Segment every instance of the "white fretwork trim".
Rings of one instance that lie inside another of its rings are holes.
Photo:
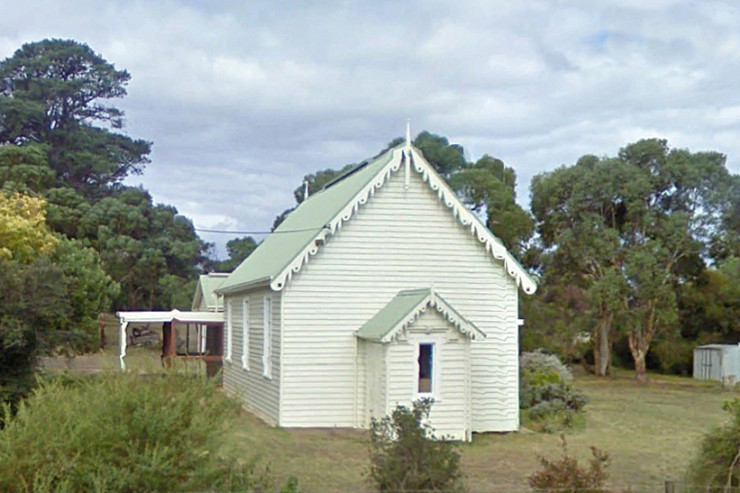
[[[402,149],[396,149],[387,164],[373,178],[316,236],[293,260],[271,283],[271,288],[276,291],[282,289],[291,279],[293,274],[299,272],[303,266],[309,261],[310,257],[318,253],[320,245],[328,241],[329,236],[335,234],[345,221],[350,220],[363,204],[384,184],[391,174],[399,169],[406,156]]]
[[[469,227],[471,232],[486,248],[496,259],[503,260],[505,268],[509,275],[515,279],[518,285],[528,294],[534,293],[537,287],[535,283],[511,255],[506,248],[457,197],[451,189],[417,150],[412,146],[411,150],[413,168],[421,175],[423,180],[428,182],[432,190],[436,192],[441,202],[453,211],[454,215],[464,227]]]
[[[473,324],[459,314],[438,295],[432,293],[423,300],[417,307],[398,323],[385,335],[381,338],[380,342],[385,343],[391,342],[404,333],[407,328],[414,324],[419,317],[426,311],[428,307],[433,307],[462,334],[472,340],[486,338],[485,334]]]
[[[506,271],[527,294],[535,293],[537,285],[511,255],[504,246],[462,203],[416,148],[407,144],[402,148],[394,150],[391,159],[373,178],[315,237],[270,284],[271,288],[276,291],[282,290],[291,279],[294,273],[298,273],[301,269],[328,239],[365,204],[406,161],[410,160],[410,165],[437,194],[441,202],[453,211],[454,215],[485,247],[495,259],[502,260]]]

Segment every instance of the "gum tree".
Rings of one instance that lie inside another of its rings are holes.
[[[646,357],[653,339],[677,322],[676,290],[680,284],[704,269],[710,246],[722,229],[722,222],[727,213],[728,184],[732,179],[725,167],[725,156],[715,152],[692,153],[687,150],[669,148],[665,140],[647,139],[625,146],[615,158],[583,157],[574,165],[536,176],[532,185],[532,208],[546,256],[545,271],[549,283],[571,283],[583,288],[589,297],[597,375],[608,373],[612,337],[616,328],[626,331],[638,378],[643,379],[646,371]]]

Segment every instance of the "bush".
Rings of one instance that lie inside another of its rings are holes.
[[[525,405],[522,407],[533,409],[539,405],[547,403],[560,405],[562,409],[569,409],[577,412],[582,411],[589,399],[584,394],[570,384],[558,383],[546,383],[538,386],[534,385],[529,382],[526,387],[520,400]]]
[[[661,373],[691,376],[693,369],[693,351],[697,343],[695,340],[689,340],[677,338],[667,338],[657,342],[651,351],[659,361]]]
[[[437,439],[430,425],[423,422],[428,419],[432,403],[431,399],[423,399],[413,403],[412,409],[399,405],[391,415],[379,420],[372,419],[370,434],[370,456],[371,462],[368,477],[372,485],[380,491],[406,492],[411,491],[462,491],[462,474],[460,470],[460,455],[454,443],[443,439]]]
[[[523,353],[520,358],[520,409],[529,410],[525,416],[534,422],[538,423],[538,427],[547,432],[551,432],[572,427],[588,401],[584,393],[575,388],[572,384],[572,375],[570,371],[556,356],[537,351],[530,353]]]
[[[604,484],[608,476],[606,470],[608,463],[608,454],[595,447],[591,447],[593,457],[590,461],[588,469],[580,466],[575,458],[569,455],[565,438],[561,435],[562,445],[562,455],[559,459],[551,460],[542,456],[538,457],[542,467],[540,471],[534,473],[528,478],[529,484],[533,489],[539,492],[566,493],[606,493]]]
[[[158,375],[147,379],[134,374],[107,374],[73,382],[55,380],[43,383],[19,407],[15,416],[11,418],[9,406],[5,406],[6,427],[0,434],[0,491],[130,491],[219,490],[246,490],[267,485],[266,472],[256,474],[256,461],[224,456],[220,449],[221,440],[230,432],[241,405],[216,390],[208,379],[171,374]]]
[[[571,370],[565,365],[564,365],[556,355],[546,353],[540,350],[522,353],[520,357],[520,366],[522,370],[532,373],[557,374],[560,382],[571,383],[573,378]]]
[[[736,398],[732,401],[727,402],[722,406],[730,415],[730,420],[722,426],[713,429],[704,436],[697,455],[690,465],[688,473],[688,482],[696,487],[708,490],[712,487],[716,487],[718,492],[727,485],[734,489],[740,487],[740,399]]]

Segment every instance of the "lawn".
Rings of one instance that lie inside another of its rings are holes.
[[[723,421],[726,414],[720,409],[723,402],[740,394],[723,390],[720,385],[683,378],[652,375],[647,385],[638,385],[629,372],[618,372],[617,376],[606,379],[577,374],[576,385],[590,397],[583,426],[566,434],[569,450],[578,457],[586,461],[590,456],[590,446],[594,445],[608,452],[612,458],[609,483],[615,487],[632,486],[634,491],[662,491],[665,479],[680,481],[686,465],[690,459],[703,432]],[[366,434],[362,431],[342,429],[272,429],[248,413],[242,413],[242,433],[232,436],[226,447],[243,456],[259,455],[263,463],[270,463],[278,480],[283,481],[294,474],[305,491],[363,491],[367,489],[363,474],[367,466],[367,449]],[[559,436],[536,433],[476,434],[472,442],[461,447],[468,488],[473,491],[528,491],[526,477],[538,468],[537,454],[552,456],[559,453]]]

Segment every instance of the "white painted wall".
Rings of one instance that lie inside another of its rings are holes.
[[[388,373],[388,391],[386,401],[386,414],[392,412],[399,404],[410,408],[414,400],[418,399],[417,360],[418,356],[417,349],[419,343],[434,343],[436,352],[434,374],[435,381],[434,403],[431,410],[429,421],[438,437],[447,436],[457,440],[467,440],[471,426],[469,410],[470,403],[470,340],[463,336],[455,329],[434,309],[430,308],[409,328],[407,338],[389,343],[387,351]]]
[[[226,295],[225,306],[232,301],[233,333],[231,362],[224,361],[223,372],[223,385],[227,392],[240,398],[250,410],[269,424],[279,424],[279,387],[281,372],[280,355],[281,293],[272,291],[266,287],[235,295]],[[264,316],[263,311],[265,296],[270,296],[272,300],[272,374],[270,379],[263,376],[263,365],[262,361]],[[242,362],[243,339],[242,335],[243,305],[242,300],[248,297],[249,323],[249,370],[243,369]],[[227,336],[225,327],[224,344]]]
[[[365,366],[365,383],[362,394],[365,399],[357,402],[362,419],[357,426],[367,427],[372,419],[381,419],[387,415],[387,395],[386,345],[367,341],[358,341],[362,352],[365,357],[357,362],[360,369]]]
[[[366,392],[358,389],[358,346],[354,332],[403,289],[432,286],[454,307],[488,335],[487,339],[471,342],[472,420],[473,431],[510,431],[518,428],[518,360],[517,290],[514,280],[506,274],[501,262],[493,260],[475,237],[454,218],[450,211],[413,171],[408,189],[404,189],[403,169],[400,169],[328,242],[293,278],[283,291],[283,360],[281,426],[355,426],[363,424],[362,410],[356,409]]]

